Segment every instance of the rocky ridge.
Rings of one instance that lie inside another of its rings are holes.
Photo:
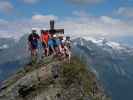
[[[106,96],[106,95],[103,88],[101,87],[94,74],[87,69],[84,64],[75,57],[73,57],[71,62],[70,64],[63,60],[51,57],[49,57],[41,60],[39,63],[35,63],[31,65],[30,64],[21,69],[12,76],[7,80],[3,82],[1,87],[0,90],[0,100],[110,100],[110,98]]]

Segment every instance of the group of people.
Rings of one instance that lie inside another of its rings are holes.
[[[46,56],[46,57],[52,55],[64,56],[68,56],[70,60],[71,54],[70,50],[71,46],[71,41],[69,36],[65,37],[64,38],[64,34],[56,33],[50,33],[49,31],[45,30],[41,30],[40,33],[42,34],[38,35],[36,30],[32,30],[32,33],[29,35],[28,39],[28,43],[29,49],[31,52],[31,56],[33,57],[37,56],[38,42],[38,41],[42,41],[41,42],[43,49],[43,57]]]

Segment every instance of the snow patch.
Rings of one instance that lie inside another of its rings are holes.
[[[106,43],[107,45],[115,49],[120,49],[120,50],[125,48],[123,47],[118,43],[114,42],[110,42],[110,41]]]
[[[90,37],[84,37],[82,38],[88,41],[90,41],[98,45],[99,46],[105,46],[103,47],[107,46],[112,47],[113,49],[122,50],[126,48],[122,46],[118,43],[110,41],[108,41],[104,38],[98,39]]]
[[[1,46],[0,45],[0,49],[6,49],[10,47],[6,44],[5,44]]]
[[[98,46],[102,46],[107,42],[105,38],[95,39],[97,38],[89,37],[84,37],[82,38],[88,41],[90,41],[98,45]]]

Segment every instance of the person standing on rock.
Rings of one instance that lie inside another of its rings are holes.
[[[57,56],[58,55],[60,54],[62,50],[61,46],[61,42],[59,38],[59,36],[58,38],[56,34],[54,34],[53,37],[54,45],[56,52]]]
[[[38,35],[36,30],[34,29],[32,29],[32,33],[28,36],[28,46],[31,53],[31,58],[34,59],[32,58],[37,57],[37,53],[38,43],[39,38],[40,39],[39,35]]]
[[[44,55],[47,56],[49,55],[48,46],[49,34],[47,31],[41,30],[41,36],[40,36],[42,44],[44,51]]]
[[[54,48],[54,44],[52,35],[49,33],[48,46],[49,55],[53,54],[54,56],[56,53],[56,52]]]
[[[71,41],[70,36],[67,36],[65,42],[66,45],[69,49],[70,51],[71,47]]]

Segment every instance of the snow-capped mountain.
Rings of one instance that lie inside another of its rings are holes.
[[[107,39],[101,38],[103,39],[98,39],[85,37],[81,38],[78,38],[74,40],[73,41],[73,54],[77,55],[85,62],[89,65],[92,70],[103,83],[108,93],[112,96],[113,100],[131,100],[131,98],[133,98],[132,92],[133,94],[133,48],[114,42],[110,41],[105,40]],[[24,63],[24,62],[28,60],[24,58],[28,56],[28,54],[26,48],[26,44],[27,36],[23,36],[18,42],[13,41],[15,40],[9,39],[0,39],[0,48],[1,46],[2,50],[0,50],[0,80],[2,80],[9,76],[9,75]]]
[[[129,48],[129,47],[116,42],[106,40],[105,38],[98,39],[90,37],[85,37],[81,38],[84,39],[88,41],[90,41],[98,45],[99,46],[105,47],[104,48],[104,49],[108,47],[109,49],[109,47],[115,50],[122,51],[124,51],[129,52],[130,50],[133,51],[133,48]]]
[[[26,44],[27,36],[22,37],[19,41],[16,42],[14,39],[8,38],[0,38],[0,81],[4,80],[5,79],[9,76],[10,76],[10,74],[16,71],[16,69],[20,68],[21,66],[22,65],[28,62],[29,61],[27,57],[28,57],[28,53],[26,52],[28,52],[26,48]]]
[[[4,63],[13,61],[18,60],[27,56],[27,50],[26,46],[27,36],[22,37],[19,41],[16,42],[14,39],[8,38],[0,38],[0,43],[1,41],[0,46],[0,57],[1,61],[0,59],[0,64],[3,64]]]
[[[132,94],[133,92],[133,49],[127,46],[114,42],[108,41],[105,39],[96,39],[88,37],[84,37],[82,38],[78,38],[73,41],[73,50],[76,55],[77,55],[89,65],[93,72],[95,72],[98,78],[103,82],[109,93],[112,96],[113,100],[129,100],[132,98],[133,98]]]

